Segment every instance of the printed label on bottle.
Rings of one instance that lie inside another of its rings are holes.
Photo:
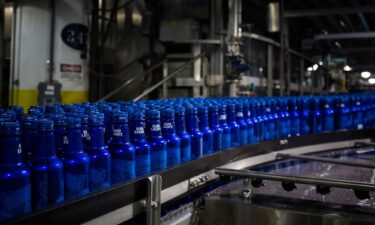
[[[219,116],[219,120],[226,120],[227,119],[226,114],[223,114]]]
[[[161,130],[161,126],[158,124],[153,124],[151,127],[151,131],[160,131]]]
[[[134,131],[134,134],[144,134],[144,127],[136,127]]]
[[[150,156],[148,155],[138,155],[140,156],[136,156],[136,175],[139,176],[145,175],[150,173]]]
[[[238,117],[243,117],[243,113],[241,112],[237,112],[236,115]]]
[[[3,192],[0,193],[0,202],[1,208],[0,219],[6,217],[11,218],[15,216],[19,216],[24,214],[30,212],[31,208],[31,188],[30,184],[25,186],[14,190],[10,190]]]
[[[363,129],[363,124],[358,124],[357,127],[358,131],[359,130]]]
[[[114,136],[118,137],[122,137],[123,135],[122,130],[120,129],[112,129],[113,135]]]
[[[162,170],[160,169],[165,169],[167,166],[167,151],[165,150],[161,150],[163,151],[152,151],[151,154],[151,170],[153,171]]]
[[[112,159],[112,173],[111,178],[112,178],[111,182],[114,183],[118,183],[129,179],[133,179],[135,176],[135,162],[136,161],[132,160]]]

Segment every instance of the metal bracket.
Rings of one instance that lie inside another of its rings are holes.
[[[189,179],[189,189],[195,188],[204,184],[210,179],[209,175],[205,174],[206,175],[202,175]]]
[[[147,225],[160,225],[161,211],[161,197],[162,181],[162,177],[159,175],[155,175],[148,177],[148,188],[146,201],[147,217]]]

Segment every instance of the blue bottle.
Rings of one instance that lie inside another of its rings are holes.
[[[156,110],[151,110],[149,111],[148,112],[148,122],[147,126],[149,131],[148,140],[151,150],[151,172],[162,170],[167,168],[167,143],[165,139],[163,138],[161,128],[161,120],[160,111]]]
[[[81,121],[81,135],[83,147],[84,151],[87,152],[88,142],[89,144],[88,135],[88,115],[84,114],[82,114],[80,115]]]
[[[321,110],[323,121],[322,131],[325,132],[330,132],[334,130],[334,111],[332,107],[332,99],[329,97],[324,97],[326,98],[321,98]]]
[[[186,122],[187,130],[191,137],[191,159],[193,160],[202,156],[203,154],[203,135],[198,128],[197,108],[191,106],[186,108]]]
[[[350,115],[349,111],[347,107],[346,100],[344,97],[337,97],[335,101],[335,129],[338,130],[342,131],[344,130],[348,130],[350,122]]]
[[[191,160],[191,139],[189,134],[187,133],[185,123],[185,108],[181,107],[177,107],[175,110],[175,116],[176,134],[180,137],[181,143],[181,150],[180,152],[181,162],[187,162]]]
[[[286,138],[290,136],[290,126],[291,128],[290,116],[288,107],[288,103],[286,99],[283,98],[279,100],[280,114],[279,119],[280,117],[279,136],[281,138]]]
[[[20,125],[16,122],[0,122],[0,204],[1,208],[0,213],[0,223],[26,214],[31,211],[31,180],[30,171],[22,161],[22,155],[20,145]]]
[[[248,140],[248,126],[245,120],[244,119],[243,108],[242,104],[238,103],[235,105],[236,115],[236,121],[239,126],[240,132],[240,146],[245,145],[249,143]]]
[[[168,108],[164,110],[163,109],[162,126],[162,132],[163,136],[167,142],[167,164],[168,166],[172,166],[180,163],[181,161],[181,147],[180,138],[176,135],[175,131],[175,127],[174,110]]]
[[[323,124],[322,115],[320,111],[320,100],[318,97],[314,97],[310,99],[310,106],[311,110],[310,117],[310,132],[313,134],[318,134],[322,132]]]
[[[202,106],[198,108],[198,116],[199,120],[198,125],[200,130],[203,134],[203,153],[204,155],[213,153],[213,133],[211,129],[209,128],[208,119],[208,111],[207,107],[203,106]]]
[[[259,142],[264,141],[265,139],[264,134],[267,133],[268,126],[265,120],[265,110],[260,101],[258,99],[255,103],[255,107],[256,111],[255,115],[257,116],[258,124],[257,130],[258,134],[258,138]]]
[[[19,122],[23,121],[22,120],[24,108],[20,106],[10,106],[9,109],[14,112],[16,116],[16,120]]]
[[[280,108],[278,103],[276,99],[274,98],[272,99],[271,100],[271,111],[274,122],[275,129],[273,133],[273,139],[279,139],[280,137]]]
[[[240,128],[237,122],[236,123],[235,112],[235,105],[233,104],[228,104],[226,109],[227,111],[227,123],[230,128],[231,132],[231,147],[239,147],[240,145]]]
[[[289,109],[291,125],[290,134],[292,137],[301,135],[300,134],[300,118],[298,106],[295,98],[293,97],[288,99]]]
[[[49,116],[46,116],[50,119],[54,121],[54,135],[56,148],[56,152],[58,157],[61,157],[63,149],[63,140],[65,133],[65,122],[66,118],[64,115],[58,114],[46,114]]]
[[[28,162],[30,160],[32,153],[33,153],[37,143],[37,120],[35,117],[31,116],[24,116],[22,119],[22,137],[21,141],[23,156],[24,162]]]
[[[222,104],[223,105],[219,105],[219,125],[222,130],[223,130],[222,141],[222,149],[229,149],[231,146],[231,132],[230,128],[227,123],[227,116],[226,109],[226,105]]]
[[[275,135],[276,126],[275,125],[275,119],[272,114],[270,101],[266,101],[261,103],[261,111],[264,111],[263,120],[263,139],[264,141],[268,141],[273,139]]]
[[[250,144],[255,143],[254,130],[254,126],[251,113],[249,106],[249,103],[246,101],[244,101],[243,105],[243,109],[244,119],[247,125],[247,131],[248,137],[247,137],[249,145]]]
[[[223,135],[223,129],[220,127],[219,122],[219,111],[217,106],[215,105],[211,105],[209,108],[209,126],[213,133],[213,151],[216,152],[223,149],[222,145]]]
[[[80,118],[69,117],[66,121],[66,131],[64,136],[63,147],[63,151],[61,159],[63,163],[64,167],[64,192],[65,200],[67,200],[83,196],[89,193],[89,157],[83,150],[82,140],[81,135],[81,122]]]
[[[90,160],[90,166],[89,175],[90,177],[89,182],[90,192],[98,191],[99,190],[104,189],[110,186],[111,170],[111,156],[109,152],[107,147],[104,142],[104,118],[103,114],[98,113],[89,115],[88,128],[88,141],[87,152],[89,156]]]
[[[131,141],[135,148],[136,158],[136,176],[142,176],[150,174],[151,170],[150,146],[145,137],[145,116],[143,111],[137,111],[133,111],[131,115],[130,127]]]
[[[37,122],[38,137],[37,138],[37,145],[31,159],[30,164],[32,176],[32,204],[34,210],[43,208],[47,206],[60,203],[64,201],[64,179],[63,170],[64,170],[62,162],[58,159],[56,155],[54,133],[54,124],[52,120],[43,119]]]
[[[260,141],[261,133],[262,133],[261,129],[261,125],[259,119],[258,121],[257,110],[256,102],[254,101],[253,101],[249,103],[250,115],[251,119],[253,122],[253,127],[254,131],[253,140],[254,142],[252,143],[258,143]]]
[[[128,118],[126,113],[118,111],[113,113],[112,118],[112,124],[113,122],[112,131],[112,137],[110,140],[108,148],[111,155],[111,184],[116,184],[132,179],[136,178],[135,169],[135,150],[134,146],[130,142],[129,137],[129,133]]]
[[[363,124],[363,116],[362,103],[362,99],[358,96],[357,96],[353,98],[353,124],[352,128],[358,130],[363,129],[364,125]]]
[[[306,135],[310,133],[310,110],[309,99],[305,97],[301,98],[298,102],[299,103],[300,117],[300,134],[302,135]]]

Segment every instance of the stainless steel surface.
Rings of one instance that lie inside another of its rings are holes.
[[[166,77],[161,80],[154,85],[148,88],[135,98],[133,99],[136,101],[141,99],[157,88],[162,85],[169,80],[179,74],[180,70],[181,71],[193,63],[197,60],[204,56],[204,53],[201,53],[180,67],[175,71],[170,74]]]
[[[102,101],[104,101],[108,99],[116,94],[122,90],[126,87],[134,82],[139,79],[145,76],[153,71],[163,65],[167,62],[167,59],[165,59],[151,67],[143,73],[138,76],[134,76],[134,77],[128,80],[122,84],[117,88],[113,91],[108,94],[99,100],[99,102]]]
[[[223,225],[357,225],[374,224],[371,215],[367,214],[363,216],[355,218],[344,218],[339,214],[341,214],[340,210],[330,211],[315,211],[311,212],[307,211],[308,205],[299,205],[295,208],[291,208],[286,205],[276,202],[275,207],[264,205],[266,204],[257,204],[254,199],[249,200],[241,198],[235,195],[230,197],[225,195],[219,196],[215,195],[210,197],[205,200],[205,207],[200,214],[200,225],[210,225],[214,224]],[[306,210],[302,212],[297,210],[298,207]],[[300,202],[300,204],[310,204],[307,202]],[[349,214],[345,214],[345,216],[354,216]]]
[[[154,175],[149,177],[148,178],[148,194],[146,200],[146,207],[147,221],[147,225],[159,225],[161,221],[160,222],[161,212],[161,197],[162,181],[162,177],[159,175]]]
[[[276,155],[276,159],[299,159],[307,161],[312,161],[323,162],[327,163],[338,164],[356,167],[362,167],[366,168],[375,169],[375,165],[374,163],[366,162],[350,161],[348,160],[336,159],[325,157],[308,156],[304,155],[300,155],[288,154],[279,153]]]

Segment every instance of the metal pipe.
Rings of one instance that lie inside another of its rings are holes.
[[[141,99],[148,94],[175,76],[181,71],[191,64],[195,62],[197,60],[205,55],[206,54],[202,53],[196,56],[188,62],[181,66],[175,71],[171,73],[171,74],[164,78],[160,81],[154,85],[147,89],[141,94],[134,99],[134,101],[137,101]]]
[[[357,167],[362,167],[366,168],[375,169],[375,164],[352,161],[342,160],[337,159],[320,157],[312,156],[300,155],[286,154],[282,153],[278,153],[276,156],[276,159],[299,159],[307,161],[325,162],[327,163],[338,164]]]
[[[49,82],[51,83],[53,82],[54,64],[54,56],[55,32],[55,16],[56,12],[55,5],[55,0],[50,0],[51,17],[50,26],[50,39],[49,58],[49,63],[48,61],[49,66],[48,71],[49,69]]]
[[[136,80],[150,73],[162,65],[168,60],[166,59],[163,60],[156,64],[151,67],[139,76],[135,76],[132,78],[128,80],[122,84],[116,89],[105,96],[99,100],[97,101],[99,102],[104,101],[111,97],[127,86],[132,83]]]
[[[257,172],[249,170],[239,170],[220,168],[216,168],[215,173],[219,175],[233,176],[247,178],[256,178],[275,181],[296,183],[303,184],[316,185],[320,185],[330,187],[342,188],[347,189],[351,189],[359,191],[375,191],[375,185],[367,183],[361,182],[341,180],[335,179],[317,178],[307,177],[288,175],[282,175],[273,173],[269,173]]]

